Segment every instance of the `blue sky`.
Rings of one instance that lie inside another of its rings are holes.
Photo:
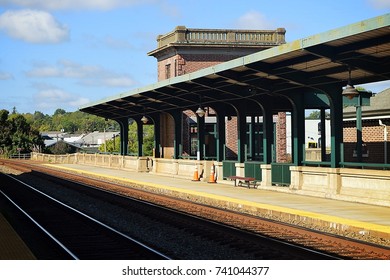
[[[272,29],[283,27],[287,29],[286,38],[287,42],[302,38],[390,12],[390,0],[331,0],[323,1],[301,0],[281,0],[277,1],[261,0],[227,1],[182,0],[0,0],[0,109],[12,110],[14,106],[19,113],[32,113],[39,111],[51,115],[58,107],[70,112],[76,111],[82,105],[153,83],[157,81],[157,62],[155,58],[147,56],[147,52],[156,49],[156,35],[168,33],[180,24],[189,28],[256,29]],[[390,82],[368,88],[375,92],[390,87]]]

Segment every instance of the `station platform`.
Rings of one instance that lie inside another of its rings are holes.
[[[0,212],[0,260],[32,260],[36,259],[34,255],[8,222]]]
[[[181,198],[192,201],[259,216],[339,234],[373,242],[390,247],[390,207],[380,206],[307,196],[275,191],[250,188],[243,186],[234,187],[233,182],[225,182],[210,183],[145,173],[135,172],[124,170],[77,164],[43,164],[47,167],[64,170],[92,177],[98,177],[116,181],[121,181],[127,184],[150,191]],[[33,255],[0,213],[0,259],[34,259]]]
[[[307,196],[260,189],[261,188],[234,187],[233,182],[228,181],[213,183],[194,181],[180,178],[108,168],[77,164],[44,164],[47,166],[91,176],[105,177],[109,179],[122,181],[152,191],[182,198],[193,201],[233,210],[300,225],[317,228],[321,230],[326,229],[330,232],[341,233],[346,236],[351,236],[373,241],[380,240],[390,248],[390,207],[380,206]]]

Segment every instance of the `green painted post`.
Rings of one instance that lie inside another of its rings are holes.
[[[305,120],[304,103],[302,95],[296,95],[294,99],[294,108],[292,113],[292,117],[293,125],[292,123],[293,130],[292,128],[293,144],[293,162],[295,166],[300,166],[304,160],[305,144]]]
[[[272,109],[268,108],[268,106],[265,106],[265,110],[263,118],[263,160],[265,164],[270,164],[272,161],[272,149],[274,141],[274,133],[273,114]]]
[[[154,157],[156,158],[160,158],[160,147],[161,143],[160,126],[160,117],[158,116],[152,118],[154,125]]]
[[[143,125],[142,121],[138,120],[136,120],[137,126],[137,133],[138,147],[138,151],[137,155],[140,157],[144,156],[143,155]]]
[[[342,151],[343,133],[343,107],[342,88],[335,87],[327,89],[328,94],[330,101],[331,128],[331,167],[336,168],[340,166],[341,156]]]
[[[322,108],[320,111],[321,113],[321,121],[320,125],[321,133],[321,161],[326,161],[326,122],[325,113],[325,109]]]
[[[117,121],[120,127],[120,154],[123,155],[127,155],[128,153],[128,140],[129,126],[129,122],[127,118],[123,118],[118,120]]]
[[[250,149],[252,158],[252,160],[254,160],[256,152],[255,146],[256,136],[256,132],[255,127],[256,127],[255,123],[256,119],[253,115],[251,118],[250,131],[250,143],[247,144],[250,145]]]
[[[172,115],[174,119],[175,125],[174,134],[174,150],[173,157],[174,159],[178,159],[179,158],[180,148],[182,136],[182,112],[180,111],[176,111],[172,113]]]
[[[197,116],[197,156],[197,160],[203,160],[204,156],[204,148],[203,150],[205,139],[204,141],[205,135],[204,131],[205,121],[205,116],[201,117]]]
[[[361,99],[361,95],[357,96],[356,115],[356,120],[357,140],[357,145],[356,149],[357,155],[357,160],[358,162],[362,162],[362,114]]]
[[[226,139],[226,129],[225,112],[218,110],[217,113],[217,127],[216,140],[217,152],[216,150],[217,156],[217,161],[220,162],[225,159],[224,156],[224,150]]]

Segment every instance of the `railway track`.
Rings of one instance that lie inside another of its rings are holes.
[[[104,259],[170,259],[162,253],[161,253],[136,240],[117,231],[106,224],[102,223],[80,211],[71,207],[25,183],[8,175],[0,174],[1,185],[0,188],[0,194],[10,203],[28,218],[35,226],[39,227],[42,231],[56,246],[57,251],[63,250],[61,258],[68,259],[85,259],[89,260]]]
[[[180,213],[189,213],[198,220],[197,222],[176,216],[168,218],[159,216],[155,211],[161,213],[166,210],[147,210],[151,212],[146,216],[157,221],[165,220],[170,226],[178,227],[194,237],[210,240],[215,243],[219,243],[223,250],[223,242],[235,252],[246,252],[240,256],[235,256],[242,259],[245,254],[248,258],[281,259],[326,259],[331,258],[354,259],[390,259],[389,249],[385,247],[347,239],[297,227],[242,214],[191,203],[138,190],[116,184],[112,182],[107,182],[59,171],[50,170],[37,165],[27,165],[18,161],[18,166],[13,165],[13,167],[39,174],[53,183],[58,179],[52,176],[63,177],[99,188],[126,197],[132,196],[150,202],[174,209]],[[226,224],[229,227],[222,230],[208,228],[205,222],[211,220]],[[85,186],[81,188],[73,186],[72,188],[78,188],[77,192],[89,192]],[[122,205],[116,196],[112,196],[116,198],[111,202],[116,205]],[[225,233],[231,231],[235,233],[228,238]],[[95,193],[87,196],[102,196]],[[16,164],[13,162],[3,162],[7,164]],[[142,213],[146,210],[136,210]],[[107,201],[107,197],[100,199]],[[236,229],[240,229],[240,235]],[[243,233],[248,234],[245,238]],[[260,241],[260,234],[263,241]],[[205,220],[200,221],[200,217]]]

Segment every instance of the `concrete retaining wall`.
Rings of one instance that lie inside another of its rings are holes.
[[[211,167],[214,162],[208,161],[185,160],[181,159],[170,159],[126,156],[107,154],[91,154],[79,153],[64,155],[55,155],[36,153],[31,153],[31,159],[34,160],[52,163],[82,164],[112,168],[124,169],[139,172],[150,172],[155,174],[189,179],[193,179],[196,170],[201,181],[207,181],[209,178]]]
[[[390,206],[390,171],[384,170],[351,169],[349,168],[331,168],[317,167],[291,166],[291,183],[289,191],[307,195],[364,203],[385,206]]]
[[[258,167],[262,169],[262,181],[258,188],[275,191],[293,193],[334,199],[348,201],[357,202],[390,207],[390,171],[382,170],[352,169],[348,168],[337,168],[294,166],[290,166],[291,176],[291,184],[287,187],[273,186],[271,178],[271,165],[264,164]],[[222,180],[222,163],[211,161],[204,161],[177,159],[168,159],[141,157],[122,156],[118,155],[86,154],[53,155],[32,153],[30,158],[33,160],[56,163],[82,164],[130,170],[137,172],[150,172],[158,175],[182,178],[192,180],[196,171],[201,181],[205,182],[209,181],[213,163],[215,166],[215,171],[218,178],[218,183],[232,184],[231,181]],[[237,174],[243,175],[243,164],[236,164],[236,170]]]

